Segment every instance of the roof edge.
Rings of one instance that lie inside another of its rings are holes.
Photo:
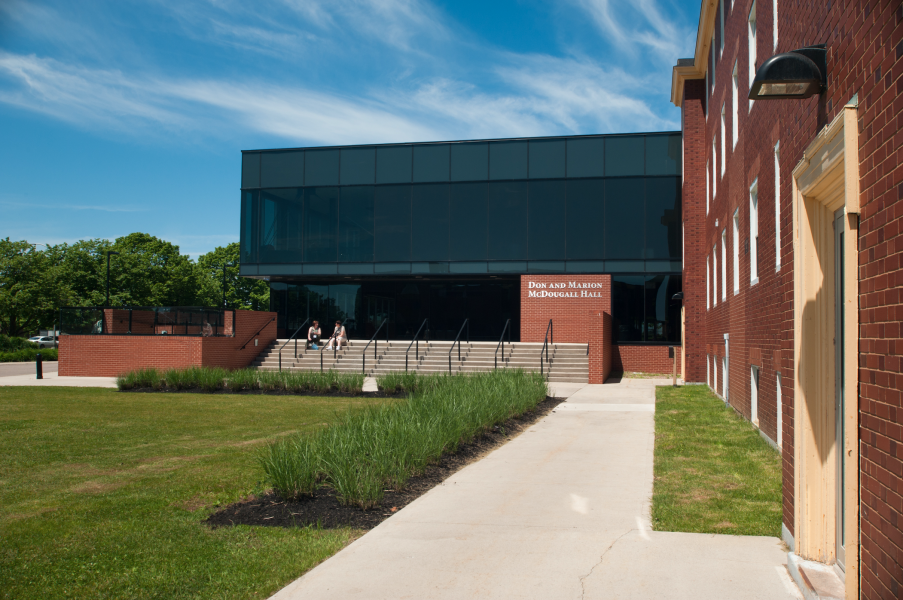
[[[697,29],[697,37],[692,66],[686,64],[689,59],[678,59],[678,63],[672,69],[672,82],[671,101],[676,107],[681,107],[682,103],[684,83],[687,79],[699,79],[705,77],[708,64],[706,58],[709,51],[715,24],[715,15],[717,11],[718,0],[703,0],[701,4],[699,23]]]

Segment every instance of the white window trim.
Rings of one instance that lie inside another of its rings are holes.
[[[726,108],[725,103],[722,103],[721,112],[721,145],[722,149],[721,156],[721,171],[720,175],[722,179],[726,170],[726,156],[727,152],[726,133]]]
[[[775,143],[774,152],[775,199],[775,238],[776,250],[775,269],[777,273],[781,270],[781,225],[780,202],[780,142]]]
[[[713,137],[712,144],[712,196],[713,206],[716,196],[717,198],[717,171],[718,167],[717,142],[717,134]]]
[[[724,0],[719,0],[720,8],[720,32],[721,34],[720,39],[719,56],[722,56],[724,48],[725,42],[725,37],[724,33],[725,29],[725,19]]]
[[[756,381],[759,369],[757,366],[750,366],[750,390],[751,412],[751,422],[757,427],[759,426],[758,411],[758,385]]]
[[[722,230],[722,259],[721,268],[722,290],[722,301],[727,302],[727,228]]]
[[[773,50],[777,51],[778,43],[778,0],[773,0]]]
[[[776,441],[779,448],[782,448],[782,423],[783,419],[782,412],[782,383],[781,374],[778,370],[776,374],[776,421],[777,425]]]
[[[713,267],[712,271],[713,281],[712,295],[713,299],[713,307],[717,306],[718,302],[718,273],[717,268],[718,264],[717,257],[717,243],[713,248],[712,254],[713,262]]]
[[[706,215],[710,214],[709,213],[710,205],[710,189],[711,187],[710,176],[711,178],[710,161],[707,159],[705,177],[706,175]]]
[[[754,0],[748,18],[748,43],[749,65],[749,88],[751,88],[755,75],[756,70],[757,48],[757,28],[756,5],[756,1]],[[754,102],[751,98],[749,101],[749,110],[751,111]]]
[[[739,133],[739,82],[738,63],[736,60],[735,62],[732,74],[732,148],[736,149]]]
[[[751,286],[755,285],[759,282],[758,273],[758,250],[759,222],[757,178],[750,187],[750,221],[749,225],[750,247],[750,274]]]
[[[710,262],[710,257],[706,256],[706,310],[710,310],[710,274],[709,270],[711,261]]]
[[[733,242],[732,246],[733,252],[733,294],[735,295],[739,294],[740,289],[739,266],[739,246],[740,232],[739,209],[736,209],[733,215],[732,221],[733,225]]]

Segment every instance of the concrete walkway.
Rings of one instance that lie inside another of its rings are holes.
[[[652,480],[655,405],[653,380],[629,379],[606,385],[554,384],[553,393],[569,400],[512,441],[453,476],[272,597],[279,600],[339,598],[395,599],[526,598],[546,599],[611,598],[755,598],[780,599],[801,598],[785,568],[785,554],[777,538],[651,532],[649,514]]]
[[[20,363],[0,363],[0,386],[26,386],[49,387],[97,387],[116,388],[115,377],[59,377],[58,372],[58,363],[54,361],[49,361],[42,364],[43,376],[41,380],[36,379],[36,368],[34,362]]]

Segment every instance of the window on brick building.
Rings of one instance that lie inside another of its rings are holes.
[[[721,146],[722,150],[721,155],[721,177],[723,177],[726,170],[726,150],[727,146],[726,141],[726,110],[725,103],[722,103],[721,112]]]
[[[758,425],[758,400],[759,378],[759,368],[755,366],[751,366],[750,371],[750,390],[751,412],[751,422],[756,425]]]
[[[711,162],[707,161],[706,166],[706,215],[710,214],[709,213],[710,197],[710,180],[711,174],[710,167],[710,163]]]
[[[719,52],[719,56],[723,54],[725,39],[724,33],[725,27],[725,21],[724,0],[719,0],[720,29],[720,37]]]
[[[710,274],[709,270],[710,266],[710,259],[708,256],[706,259],[706,309],[709,310],[710,306]]]
[[[714,136],[712,142],[712,161],[713,165],[712,178],[712,199],[714,205],[714,199],[716,198],[717,190],[716,174],[718,161],[717,160],[717,136]]]
[[[758,200],[757,179],[750,188],[750,222],[749,226],[750,246],[749,252],[750,258],[750,273],[751,285],[758,283],[758,232],[759,228],[758,223],[759,219],[758,212]]]
[[[727,300],[727,229],[722,230],[721,243],[722,259],[721,264],[722,302]]]
[[[756,68],[756,58],[757,54],[756,39],[756,2],[754,1],[748,17],[748,35],[749,71],[749,80],[748,84],[751,88],[755,76]],[[749,99],[749,107],[751,111],[754,101]]]
[[[780,213],[780,151],[779,142],[777,142],[774,148],[774,168],[775,190],[774,194],[775,202],[775,235],[776,257],[776,271],[780,271],[781,263],[780,222],[781,224]]]
[[[776,441],[779,448],[782,447],[782,384],[781,375],[779,371],[776,375],[776,410],[777,422],[776,426],[777,430],[776,435]]]
[[[732,74],[732,144],[734,149],[736,148],[739,131],[739,85],[738,81],[739,77],[738,72],[738,63],[736,60],[735,62]]]
[[[714,93],[716,78],[715,66],[716,64],[715,35],[713,31],[713,34],[711,44],[711,86],[710,95],[713,95]]]
[[[717,305],[718,296],[717,289],[718,291],[717,262],[717,246],[713,246],[712,255],[712,281],[713,285],[712,292],[713,307]]]
[[[739,209],[736,209],[733,216],[733,243],[732,247],[733,251],[733,292],[735,296],[739,293],[739,255],[740,251],[739,246],[740,232]]]
[[[706,355],[706,383],[707,385],[711,385],[710,364],[710,355]]]

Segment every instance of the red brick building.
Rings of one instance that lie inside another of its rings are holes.
[[[832,566],[850,598],[903,598],[903,463],[898,449],[903,439],[903,333],[903,263],[903,5],[898,1],[792,2],[788,0],[703,0],[694,58],[679,60],[673,71],[672,101],[682,109],[685,333],[687,380],[705,383],[760,429],[761,434],[780,450],[783,458],[784,538],[792,550],[788,566],[803,587],[808,560]],[[748,99],[756,72],[769,57],[818,44],[826,44],[826,88],[808,99]]]

